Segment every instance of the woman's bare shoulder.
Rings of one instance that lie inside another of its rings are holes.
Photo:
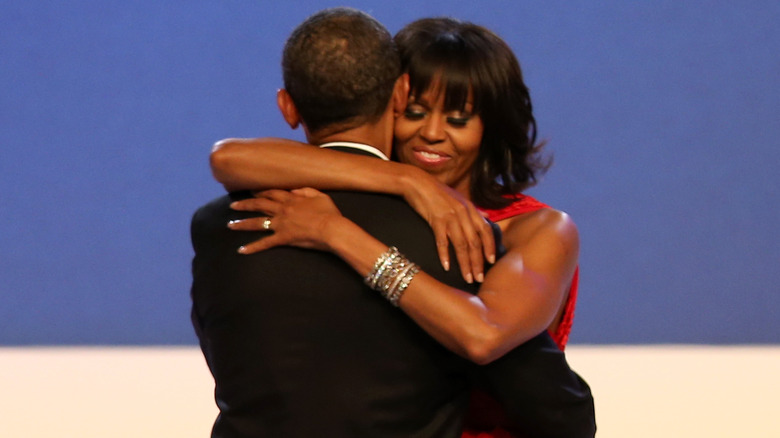
[[[576,225],[570,215],[563,211],[550,208],[544,208],[531,212],[525,213],[500,221],[499,225],[504,233],[504,243],[510,251],[514,247],[523,247],[530,244],[555,242],[560,245],[569,246],[579,246],[579,233]]]

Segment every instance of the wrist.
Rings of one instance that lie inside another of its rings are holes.
[[[420,169],[410,165],[400,165],[399,168],[397,179],[399,191],[398,195],[402,196],[405,200],[409,201],[415,197],[419,192],[420,182],[430,177],[427,173]]]
[[[341,215],[333,215],[324,219],[321,228],[321,241],[331,252],[338,253],[345,239],[348,239],[349,233],[348,228],[353,223]]]
[[[376,239],[350,220],[343,217],[333,218],[327,226],[326,241],[330,252],[334,253],[344,260],[358,272],[361,276],[365,276],[369,272],[378,256],[387,250],[388,247],[380,241]]]

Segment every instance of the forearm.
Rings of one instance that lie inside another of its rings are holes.
[[[504,298],[494,299],[499,293],[493,291],[491,285],[482,285],[478,294],[474,295],[440,283],[431,276],[421,273],[414,280],[401,300],[400,307],[428,333],[450,350],[478,364],[487,364],[501,357],[514,348],[532,338],[545,330],[554,312],[554,307],[544,310],[539,300],[533,298],[534,291],[528,290],[521,292],[517,289],[516,295],[529,298],[509,307]]]
[[[243,189],[260,190],[271,188],[290,189],[305,187],[312,187],[324,190],[351,190],[403,195],[403,191],[416,171],[411,166],[380,160],[374,158],[324,149],[289,140],[272,138],[258,139],[228,139],[217,142],[210,156],[210,163],[214,177],[230,191]]]
[[[424,272],[419,272],[410,283],[399,303],[402,310],[435,339],[448,349],[476,363],[484,364],[496,359],[521,343],[544,330],[546,322],[531,318],[525,323],[517,323],[515,312],[508,316],[500,302],[492,302],[440,282]],[[329,225],[327,244],[330,250],[342,258],[363,277],[368,275],[378,257],[388,250],[388,246],[371,236],[349,220],[340,217]]]

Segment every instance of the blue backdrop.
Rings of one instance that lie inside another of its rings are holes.
[[[503,36],[517,52],[531,89],[540,130],[557,162],[533,194],[574,216],[582,234],[581,293],[572,339],[576,343],[777,343],[780,339],[780,268],[778,170],[780,127],[780,3],[773,1],[553,1],[543,2],[431,0],[410,5],[375,1],[351,2],[381,20],[393,33],[410,20],[425,16],[450,15],[485,25]],[[284,124],[275,107],[275,90],[280,86],[279,55],[286,36],[302,19],[332,2],[190,1],[43,1],[0,1],[0,126],[5,146],[0,151],[0,344],[194,344],[189,319],[189,217],[197,206],[222,193],[208,171],[207,156],[212,143],[223,137],[273,135],[302,139]]]

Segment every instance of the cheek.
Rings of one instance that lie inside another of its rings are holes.
[[[475,161],[478,154],[482,139],[483,131],[482,129],[472,129],[467,132],[464,132],[460,139],[460,150],[461,154],[468,162],[472,163]]]
[[[394,136],[397,141],[407,141],[411,137],[414,130],[414,124],[406,119],[405,117],[399,117],[395,119],[394,130]]]
[[[403,117],[398,117],[395,122],[394,133],[394,152],[395,154],[401,162],[409,162],[405,157],[405,153],[408,148],[409,142],[414,137],[415,128],[413,123],[411,123]]]

